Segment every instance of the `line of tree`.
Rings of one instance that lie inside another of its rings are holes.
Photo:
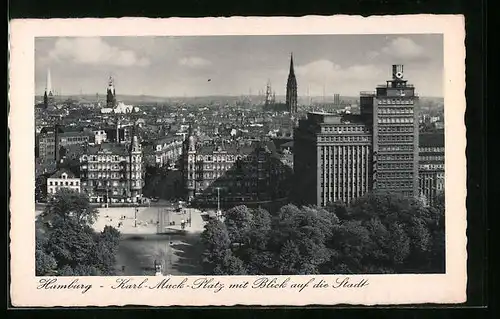
[[[205,274],[218,275],[260,275],[345,274],[430,273],[441,273],[445,272],[444,197],[440,196],[436,207],[426,207],[418,200],[387,193],[371,193],[358,199],[349,206],[337,202],[323,208],[310,206],[298,207],[290,204],[282,207],[274,216],[262,209],[250,209],[245,206],[234,207],[224,214],[223,221],[215,219],[208,222],[201,237],[204,246],[203,265]]]
[[[35,267],[37,276],[55,275],[60,276],[106,276],[115,274],[116,257],[120,239],[120,233],[115,227],[107,226],[100,232],[95,232],[91,225],[97,220],[98,211],[90,206],[89,198],[84,194],[67,189],[63,189],[50,198],[44,211],[37,220],[36,235]]]

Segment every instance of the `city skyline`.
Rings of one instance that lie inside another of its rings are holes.
[[[443,97],[443,43],[441,35],[421,34],[417,35],[316,35],[294,36],[221,36],[199,37],[112,37],[90,38],[37,38],[35,44],[35,93],[42,96],[46,86],[47,71],[51,72],[53,90],[63,95],[90,94],[105,95],[109,75],[115,78],[117,96],[124,95],[145,95],[163,97],[185,97],[223,95],[232,96],[263,93],[268,80],[272,82],[272,87],[278,96],[285,95],[290,56],[293,51],[299,97],[330,95],[337,93],[347,96],[357,96],[360,91],[371,90],[391,77],[390,64],[404,64],[406,78],[417,87],[420,96]]]

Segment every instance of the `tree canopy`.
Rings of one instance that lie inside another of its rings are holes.
[[[113,275],[120,236],[118,230],[110,226],[106,226],[101,233],[96,233],[91,226],[97,216],[97,211],[91,207],[86,196],[72,191],[65,190],[57,193],[51,198],[46,208],[44,218],[51,222],[47,224],[38,224],[38,227],[44,227],[44,229],[39,229],[36,234],[36,250],[35,255],[37,276],[50,275],[75,276],[98,275]]]
[[[206,225],[202,240],[205,246],[205,273],[210,274],[285,274],[283,275],[326,273],[344,274],[355,273],[383,273],[444,272],[444,204],[438,207],[425,207],[417,200],[390,193],[369,193],[347,206],[341,203],[333,203],[324,208],[319,207],[286,205],[273,215],[262,209],[251,209],[245,206],[235,207],[224,213],[223,221],[213,220]]]

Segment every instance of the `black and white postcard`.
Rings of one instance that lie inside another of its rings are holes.
[[[102,19],[13,20],[10,29],[10,109],[9,113],[11,189],[11,299],[14,306],[77,306],[140,305],[163,306],[254,305],[381,305],[429,303],[454,304],[466,301],[466,242],[465,73],[464,20],[462,16],[417,15],[365,17],[351,16],[284,18]]]

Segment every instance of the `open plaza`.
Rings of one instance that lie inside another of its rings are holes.
[[[117,275],[154,275],[154,264],[162,264],[162,274],[167,275],[183,275],[200,274],[201,270],[199,257],[203,251],[198,237],[203,230],[206,222],[202,218],[203,212],[193,208],[184,208],[178,211],[168,203],[147,207],[101,207],[97,208],[99,215],[93,226],[96,232],[102,231],[106,225],[117,228],[121,234],[121,239],[116,266]],[[43,206],[37,206],[36,213],[37,217],[43,210]],[[185,226],[181,227],[184,221]]]

